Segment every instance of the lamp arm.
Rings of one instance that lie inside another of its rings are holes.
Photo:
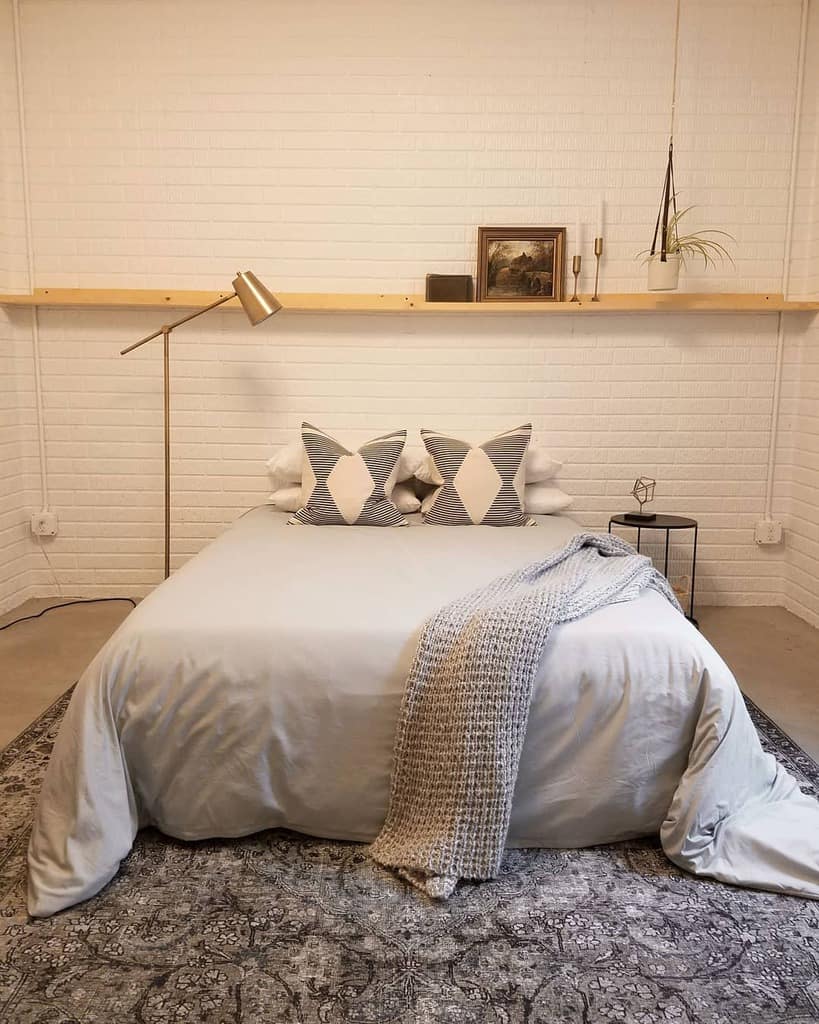
[[[230,300],[237,296],[235,291],[229,295],[225,296],[210,304],[170,324],[164,326],[148,336],[132,344],[121,351],[120,354],[124,355],[130,352],[144,344],[162,335],[167,331],[168,333],[177,327]]]

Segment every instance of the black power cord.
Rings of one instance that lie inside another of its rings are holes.
[[[21,617],[10,622],[0,626],[0,631],[7,629],[17,624],[27,621],[36,619],[48,612],[57,609],[73,605],[120,601],[124,601],[128,602],[135,608],[137,603],[134,599],[127,597],[107,597],[95,599],[75,599],[48,606],[34,614]]]

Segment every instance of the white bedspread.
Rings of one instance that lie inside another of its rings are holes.
[[[29,849],[29,911],[43,917],[92,896],[115,875],[139,828],[149,824],[182,839],[243,835],[278,825],[325,837],[370,841],[377,834],[386,814],[395,727],[404,684],[423,620],[448,601],[564,544],[579,528],[569,517],[542,517],[536,529],[414,526],[408,529],[287,527],[284,515],[264,506],[246,515],[139,605],[94,659],[75,690],[47,771]],[[634,602],[618,604],[554,629],[538,675],[516,787],[509,845],[573,848],[661,831],[665,849],[680,866],[726,880],[819,897],[819,804],[800,794],[792,778],[762,752],[732,674],[706,640],[658,593],[647,592]],[[758,804],[746,827],[736,820],[721,843],[719,822],[726,821],[725,795],[761,770],[771,778],[765,802],[772,807],[781,841],[773,841]]]

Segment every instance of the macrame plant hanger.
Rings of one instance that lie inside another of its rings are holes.
[[[651,257],[658,253],[657,243],[659,235],[660,245],[659,251],[661,263],[667,262],[667,252],[669,209],[673,209],[673,217],[677,216],[676,192],[674,180],[673,159],[673,138],[675,123],[680,16],[681,0],[677,0],[675,30],[671,110],[668,157],[663,189],[650,253]]]

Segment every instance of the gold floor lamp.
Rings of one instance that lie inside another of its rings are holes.
[[[170,573],[170,396],[169,345],[170,333],[177,327],[234,298],[238,298],[251,324],[255,326],[280,310],[282,306],[276,298],[258,279],[252,272],[239,272],[232,283],[234,291],[203,308],[161,328],[148,336],[123,349],[120,354],[125,355],[162,334],[164,345],[164,466],[165,488],[165,564],[164,573],[166,580]]]

